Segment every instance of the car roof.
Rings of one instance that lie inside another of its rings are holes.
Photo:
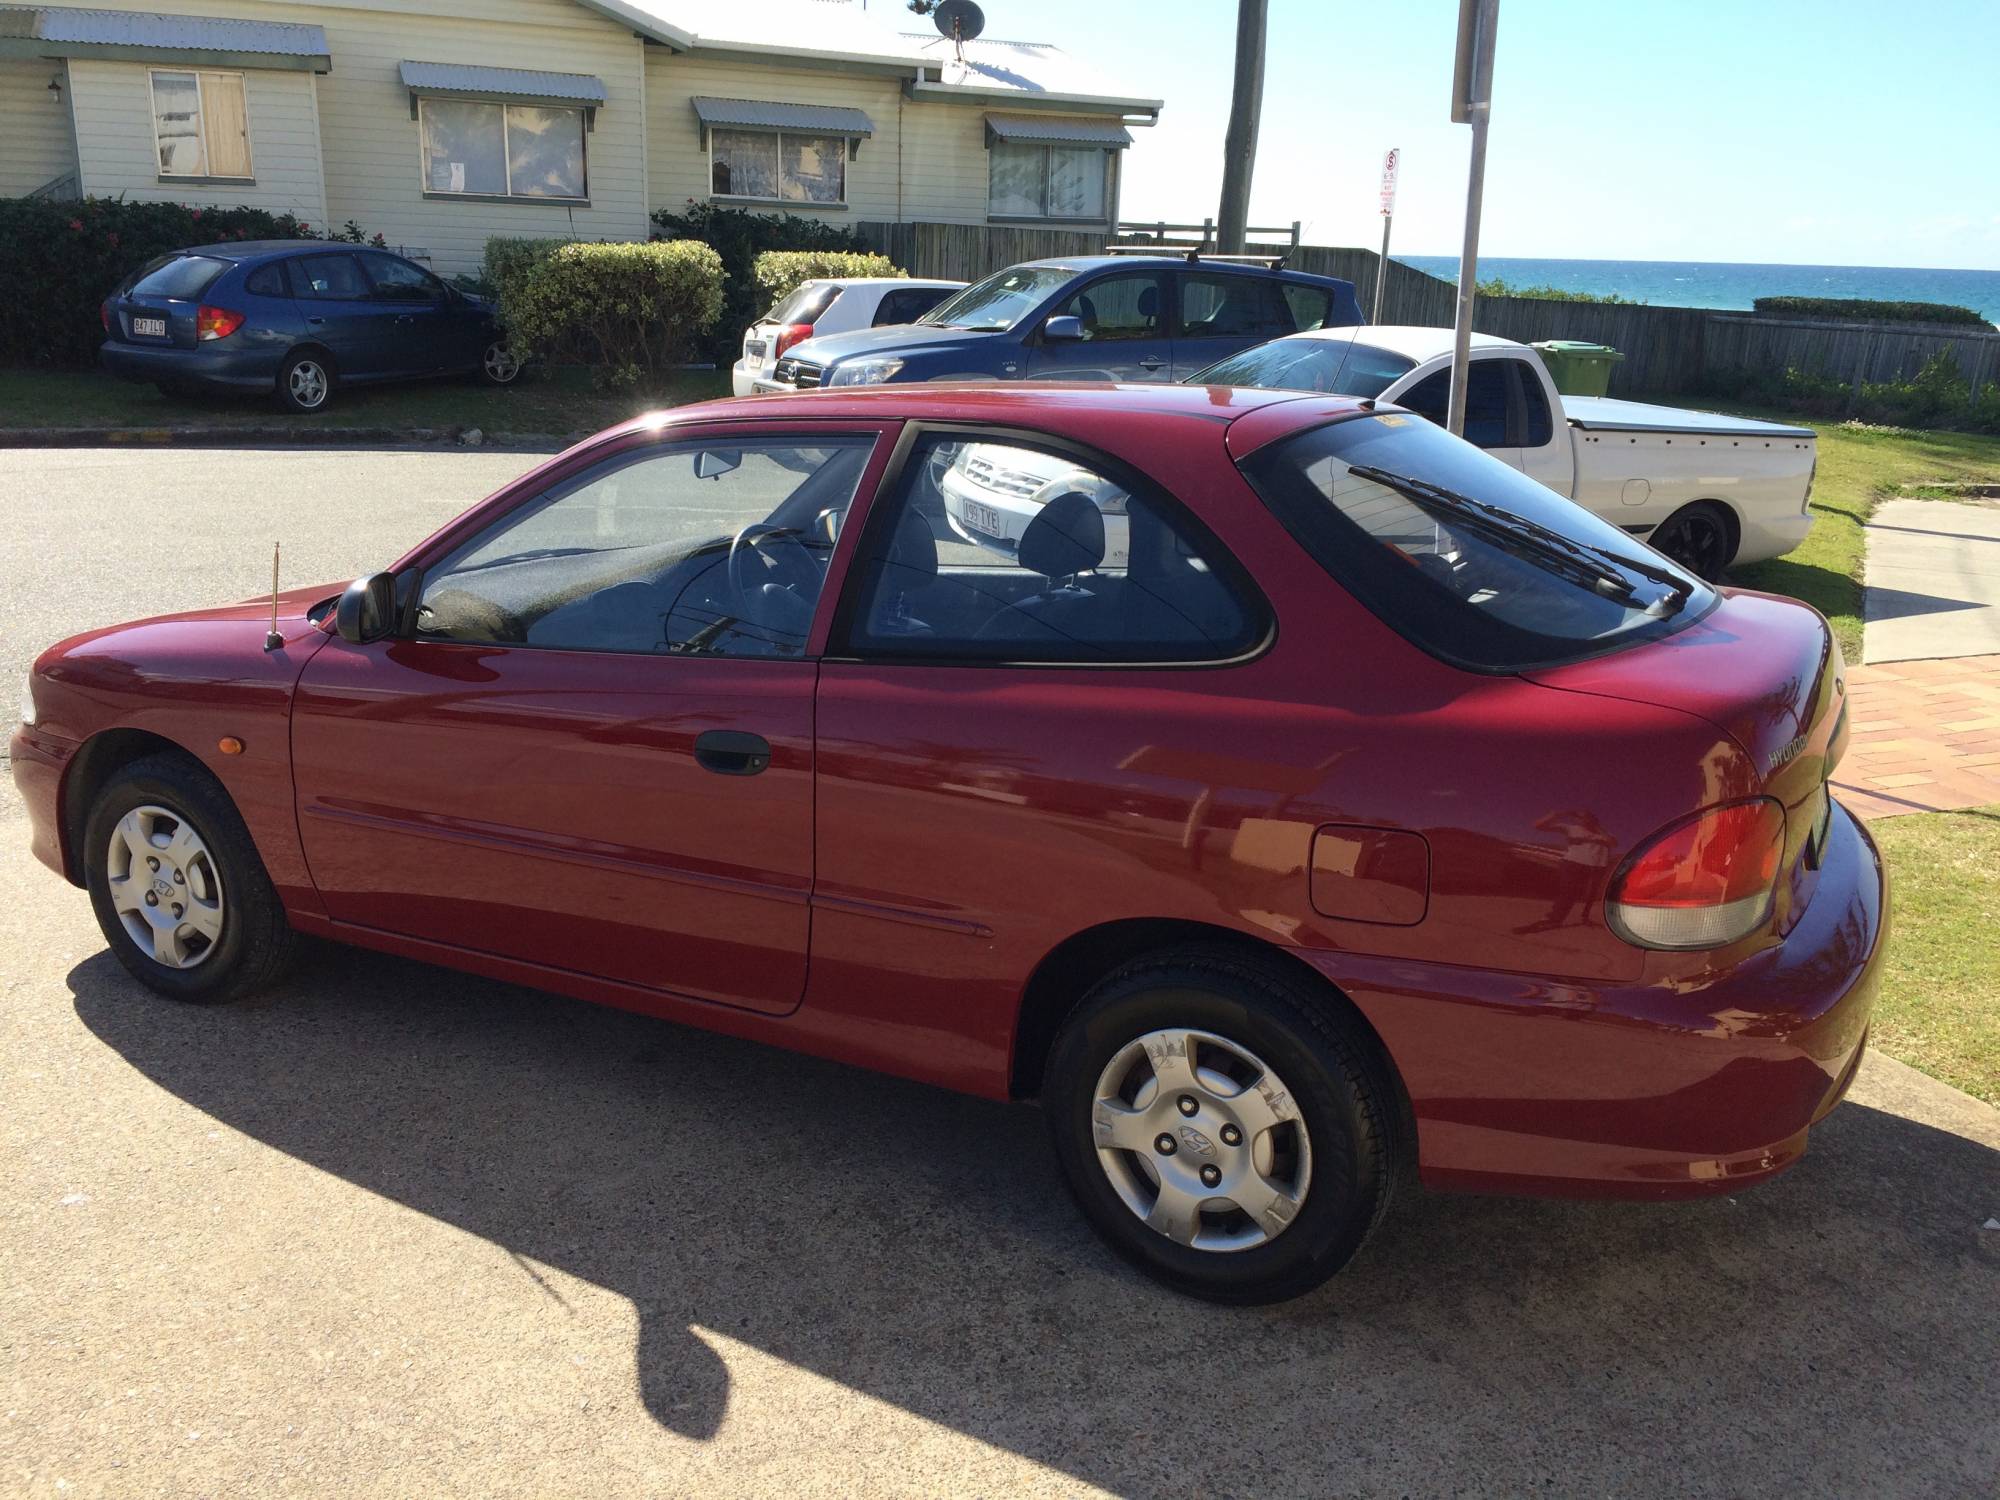
[[[1319,339],[1357,342],[1408,358],[1419,364],[1450,353],[1453,347],[1453,329],[1413,325],[1362,325],[1322,328],[1285,336],[1291,339]],[[1504,348],[1519,349],[1526,347],[1513,340],[1474,332],[1469,340],[1472,349]]]
[[[325,241],[306,239],[254,240],[223,242],[188,247],[176,253],[237,261],[248,261],[266,256],[296,252],[373,250],[377,253],[391,253],[372,246],[354,244],[342,241]]]
[[[1054,257],[1017,263],[1018,266],[1069,270],[1078,274],[1111,266],[1120,266],[1142,269],[1196,269],[1260,275],[1284,275],[1322,281],[1339,279],[1280,266],[1272,266],[1265,262],[1191,258],[1186,252],[1165,254],[1106,254]]]

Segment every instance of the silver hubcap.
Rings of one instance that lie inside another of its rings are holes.
[[[143,953],[165,967],[186,970],[213,954],[224,929],[224,895],[214,860],[190,822],[171,809],[148,804],[129,811],[113,828],[107,848],[106,867],[110,899],[128,934]]]
[[[1278,1075],[1248,1049],[1212,1033],[1171,1028],[1146,1034],[1119,1050],[1100,1076],[1093,1103],[1093,1126],[1099,1162],[1120,1198],[1147,1225],[1176,1243],[1201,1250],[1231,1252],[1265,1244],[1290,1226],[1305,1201],[1311,1174],[1310,1141],[1290,1092]]]
[[[328,384],[325,370],[314,361],[304,360],[292,366],[288,382],[290,391],[297,404],[306,407],[315,407],[323,402],[327,394]]]
[[[519,362],[515,355],[505,344],[497,343],[488,346],[484,355],[484,367],[489,377],[498,382],[511,381],[519,371]]]

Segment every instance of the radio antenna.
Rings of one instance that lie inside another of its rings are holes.
[[[280,544],[274,541],[272,576],[272,592],[270,626],[263,646],[266,651],[276,650],[284,646],[285,640],[278,628],[278,604]]]

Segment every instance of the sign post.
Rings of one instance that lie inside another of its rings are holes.
[[[1388,256],[1400,158],[1399,149],[1393,148],[1385,154],[1380,192],[1380,212],[1384,222],[1383,238],[1375,290],[1372,322],[1379,325],[1382,320],[1384,296],[1388,274]]]
[[[1472,130],[1464,236],[1458,282],[1447,425],[1453,435],[1463,436],[1484,171],[1499,0],[1460,0],[1458,42],[1455,62],[1451,119],[1456,123],[1470,123]]]

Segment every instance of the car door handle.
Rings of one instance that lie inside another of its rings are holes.
[[[1141,368],[1151,371],[1161,369],[1165,362],[1156,358],[1144,358],[1138,362]]]
[[[398,314],[394,320],[400,324],[407,324],[412,323],[416,320],[413,314]]]
[[[318,316],[309,316],[306,321],[309,325],[316,326],[323,325],[325,321],[324,317]]]
[[[710,730],[699,735],[695,742],[695,758],[703,768],[718,774],[742,776],[759,774],[770,765],[771,745],[762,737],[748,732],[728,730]]]

